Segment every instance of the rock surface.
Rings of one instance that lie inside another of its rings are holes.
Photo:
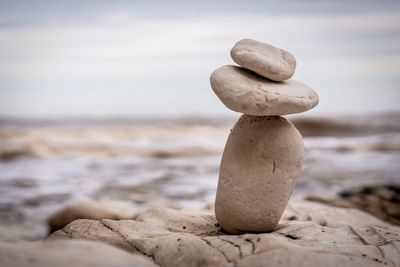
[[[69,223],[75,220],[80,219],[93,219],[97,220],[104,219],[111,219],[116,220],[125,218],[125,219],[129,218],[121,213],[112,210],[105,207],[99,203],[90,201],[78,201],[80,202],[75,202],[68,205],[52,215],[47,219],[47,222],[51,233],[62,228]]]
[[[284,50],[265,43],[249,39],[243,39],[235,44],[231,51],[231,56],[234,61],[241,66],[269,79],[275,81],[283,81],[291,78],[294,73],[296,66],[296,61],[293,55]]]
[[[220,166],[220,173],[215,206],[216,218],[223,229],[230,233],[257,232],[271,232],[279,220],[286,206],[298,176],[302,168],[304,157],[304,147],[301,135],[295,127],[283,117],[276,116],[272,117],[263,117],[243,115],[232,129],[225,147]]]
[[[0,243],[0,267],[69,267],[73,266],[86,267],[150,267],[157,266],[145,257],[140,255],[134,255],[115,247],[103,243],[90,241],[78,240],[60,240],[56,241],[50,241],[42,243]]]
[[[161,266],[297,266],[361,266],[400,266],[400,228],[384,222],[366,213],[352,209],[335,208],[311,202],[300,202],[289,204],[280,222],[274,232],[258,234],[227,235],[218,228],[212,210],[194,213],[160,208],[139,213],[135,220],[122,220],[118,221],[108,220],[77,220],[50,236],[49,240],[64,239],[86,239],[102,241],[119,247],[131,252],[145,255]]]
[[[400,185],[392,184],[386,185],[365,186],[359,189],[348,190],[340,192],[336,198],[328,198],[321,196],[311,196],[306,199],[318,202],[337,207],[356,208],[367,212],[385,221],[395,224],[400,225]]]
[[[261,116],[267,116],[291,114],[304,112],[312,108],[318,104],[318,95],[309,87],[299,82],[292,79],[284,82],[274,82],[266,79],[250,71],[236,66],[226,65],[215,70],[210,77],[211,86],[215,93],[226,107],[234,111],[250,115]]]

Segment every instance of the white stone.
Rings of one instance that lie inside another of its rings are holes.
[[[271,232],[279,220],[286,206],[298,176],[302,168],[304,156],[304,148],[301,134],[292,124],[282,117],[262,117],[243,115],[231,130],[222,158],[220,166],[220,172],[215,207],[216,218],[223,229],[230,233],[259,232]]]
[[[282,49],[255,40],[247,39],[243,39],[235,44],[231,51],[231,57],[236,63],[245,68],[253,71],[258,74],[274,81],[283,81],[292,77],[296,67],[296,61],[293,55]]]
[[[223,104],[233,111],[244,113],[249,115],[262,116],[282,115],[289,114],[300,113],[308,110],[316,106],[319,100],[318,95],[309,87],[304,84],[292,79],[284,82],[273,82],[240,67],[230,65],[226,65],[214,71],[210,78],[212,88]]]

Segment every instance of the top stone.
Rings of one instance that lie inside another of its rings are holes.
[[[274,81],[283,81],[292,77],[296,67],[296,61],[293,55],[284,50],[255,40],[247,39],[243,39],[235,44],[231,51],[231,56],[234,61],[241,66],[254,72],[264,77]]]

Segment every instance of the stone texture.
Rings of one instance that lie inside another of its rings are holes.
[[[272,231],[279,220],[286,206],[298,176],[302,168],[304,157],[304,147],[301,135],[294,126],[283,117],[262,117],[243,115],[234,126],[229,135],[222,158],[220,166],[220,173],[215,206],[216,218],[223,229],[230,233],[253,232],[267,232]]]
[[[395,184],[389,184],[387,185],[373,185],[351,190],[347,190],[340,192],[336,198],[329,198],[322,196],[311,196],[307,198],[309,200],[323,203],[332,206],[350,208],[356,208],[367,212],[385,221],[395,224],[400,225],[400,186]]]
[[[293,55],[284,50],[265,43],[249,39],[243,39],[236,43],[231,52],[231,56],[234,61],[241,66],[254,72],[264,77],[274,81],[282,81],[290,79],[294,73],[296,66],[296,61]]]
[[[76,240],[58,240],[56,241],[50,241],[42,243],[0,243],[0,266],[5,267],[69,267],[73,266],[86,267],[150,267],[157,266],[145,257],[140,255],[134,255],[115,247],[103,243],[90,241]]]
[[[266,79],[250,71],[236,66],[226,65],[215,70],[211,75],[210,79],[212,88],[223,104],[233,111],[239,112],[250,115],[261,116],[281,115],[299,113],[309,110],[318,104],[318,95],[309,87],[299,82],[292,79],[284,82],[274,82]]]
[[[170,231],[188,233],[198,235],[216,235],[219,231],[216,226],[215,216],[205,214],[203,210],[195,211],[189,211],[173,209],[174,208],[161,207],[163,208],[154,208],[143,211],[134,217],[135,220],[138,221],[156,226]]]
[[[159,208],[142,212],[137,215],[138,220],[122,220],[118,221],[108,220],[77,220],[51,235],[49,240],[64,239],[88,239],[102,241],[122,248],[132,253],[137,253],[145,255],[161,266],[267,266],[285,266],[289,267],[330,266],[400,266],[400,228],[389,224],[361,211],[352,209],[336,208],[312,202],[298,202],[289,204],[280,222],[274,232],[257,234],[228,235],[220,230],[213,215],[212,211],[193,212]],[[190,233],[191,229],[196,229],[196,233]]]
[[[55,213],[50,216],[47,220],[48,225],[51,233],[62,228],[69,223],[75,220],[80,219],[93,219],[97,220],[102,219],[112,219],[116,220],[124,218],[128,218],[128,216],[125,216],[121,213],[114,210],[109,209],[99,203],[90,201],[81,201],[77,202],[71,203]]]

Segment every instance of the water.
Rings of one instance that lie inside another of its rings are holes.
[[[219,163],[226,139],[235,119],[202,119],[139,120],[111,119],[53,120],[30,120],[0,119],[0,240],[39,240],[45,238],[47,232],[45,220],[52,213],[69,202],[81,199],[89,199],[101,201],[118,201],[129,203],[130,207],[144,208],[153,205],[166,205],[181,208],[201,208],[214,201],[218,175]],[[294,198],[300,199],[313,194],[333,195],[342,189],[368,184],[399,183],[400,135],[399,113],[340,118],[293,119],[303,134],[306,148],[306,158],[304,169],[293,193]]]

